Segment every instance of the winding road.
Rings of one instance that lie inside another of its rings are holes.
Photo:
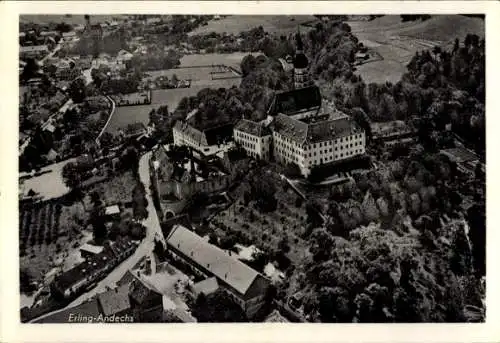
[[[90,299],[100,293],[105,292],[107,287],[114,288],[117,282],[144,257],[150,254],[154,250],[155,237],[161,241],[165,242],[161,229],[160,222],[154,204],[150,188],[151,183],[150,178],[149,162],[152,152],[148,152],[141,157],[139,164],[139,177],[145,188],[145,194],[148,204],[147,209],[148,213],[148,217],[141,222],[147,228],[146,236],[139,245],[133,255],[124,261],[102,280],[90,291],[80,296],[64,308],[43,315],[32,320],[32,322],[51,315],[61,311],[78,305]]]

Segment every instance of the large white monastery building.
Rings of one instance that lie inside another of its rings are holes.
[[[211,155],[227,149],[227,141],[221,141],[220,137],[232,137],[235,144],[241,146],[251,157],[267,160],[273,159],[284,164],[295,163],[300,169],[304,176],[308,176],[313,167],[337,162],[365,154],[365,133],[350,117],[329,106],[322,106],[322,97],[319,89],[314,83],[309,73],[308,60],[303,51],[303,46],[299,32],[296,36],[297,51],[291,62],[294,81],[294,89],[275,94],[267,113],[267,119],[261,122],[255,122],[242,118],[234,127],[228,126],[213,128],[206,130],[199,130],[184,122],[177,122],[173,129],[174,144],[188,146],[204,155]]]
[[[277,93],[274,98],[268,111],[268,120],[258,123],[243,119],[234,127],[234,140],[251,156],[264,159],[272,158],[284,164],[295,163],[300,169],[303,175],[307,176],[313,167],[327,164],[351,158],[365,154],[365,133],[350,117],[333,109],[322,108],[322,100],[319,88],[315,85],[309,74],[307,58],[304,53],[300,34],[296,34],[297,50],[293,62],[294,90]]]

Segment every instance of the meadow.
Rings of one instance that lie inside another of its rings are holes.
[[[448,48],[453,44],[455,38],[463,39],[467,33],[474,33],[484,38],[484,21],[479,18],[474,18],[457,15],[436,15],[425,21],[414,21],[402,22],[399,15],[387,15],[371,21],[348,21],[353,33],[363,44],[379,53],[384,60],[367,63],[357,67],[356,73],[361,76],[366,83],[383,83],[387,81],[394,83],[400,80],[402,76],[406,71],[406,66],[417,51],[428,50],[436,46]]]
[[[168,105],[170,111],[175,110],[181,100],[185,97],[196,95],[201,89],[208,88],[229,88],[233,86],[239,86],[241,79],[237,77],[237,73],[228,71],[220,74],[209,74],[213,71],[220,71],[219,67],[212,67],[212,65],[221,65],[230,66],[238,70],[240,69],[240,61],[248,54],[242,53],[234,53],[230,54],[208,54],[204,55],[198,54],[184,56],[181,60],[181,64],[178,68],[167,70],[148,71],[148,78],[155,78],[161,76],[166,76],[170,78],[175,74],[181,80],[191,79],[191,87],[187,88],[167,89],[156,89],[152,91],[151,105],[144,105],[121,107],[116,107],[115,111],[105,131],[115,134],[121,129],[132,123],[140,122],[147,126],[149,119],[149,114],[152,109],[157,108],[164,105]],[[194,66],[207,66],[199,68],[189,68]],[[213,78],[230,77],[232,78],[216,79]]]
[[[236,35],[243,31],[248,31],[261,25],[266,32],[282,34],[288,34],[297,30],[297,26],[317,20],[313,15],[302,15],[286,16],[282,15],[278,16],[268,15],[253,15],[243,16],[239,15],[237,16],[230,16],[217,20],[212,20],[208,22],[208,25],[199,27],[188,34],[191,35],[207,34],[211,32],[234,34]],[[303,26],[304,31],[309,28]]]

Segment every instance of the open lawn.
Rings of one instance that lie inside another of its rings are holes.
[[[182,80],[201,81],[209,81],[213,80],[217,78],[227,77],[235,77],[239,78],[239,74],[227,67],[221,66],[206,66],[208,67],[186,68],[178,68],[165,70],[161,70],[146,72],[149,76],[144,79],[154,79],[161,76],[171,79],[175,74],[178,79]]]
[[[213,67],[193,68],[186,67],[199,66],[224,65],[240,71],[240,61],[248,54],[242,53],[233,53],[231,54],[223,54],[187,55],[182,58],[180,67],[175,69],[152,71],[147,72],[150,76],[147,78],[153,78],[161,76],[168,76],[170,79],[175,73],[180,80],[192,79],[191,87],[187,88],[167,89],[158,89],[152,91],[151,105],[144,105],[125,107],[117,107],[105,131],[115,134],[121,129],[126,127],[130,124],[138,122],[148,125],[149,119],[149,114],[152,109],[157,108],[164,105],[168,105],[170,111],[175,110],[181,100],[185,97],[196,95],[201,89],[208,88],[229,88],[233,86],[239,86],[241,78],[213,79],[237,75],[233,72],[226,72],[222,74],[209,74],[213,71],[220,71],[220,68]]]
[[[226,32],[230,34],[238,34],[243,31],[248,31],[261,25],[266,32],[284,34],[288,34],[297,30],[297,26],[306,23],[317,20],[314,16],[310,15],[279,16],[267,15],[250,15],[246,16],[237,15],[215,20],[208,21],[208,25],[199,27],[188,34],[190,35],[207,34],[211,32],[222,33]],[[306,27],[302,27],[301,28],[306,29]]]
[[[462,41],[467,33],[475,33],[484,38],[484,21],[478,18],[473,18],[457,15],[436,15],[425,21],[416,21],[402,22],[399,15],[387,15],[371,21],[352,21],[348,22],[352,29],[353,34],[366,46],[379,53],[383,60],[367,63],[357,67],[357,74],[361,76],[366,83],[398,82],[406,70],[406,66],[416,52],[431,49],[435,46],[449,47],[457,37]]]
[[[180,61],[181,63],[179,67],[205,66],[216,65],[223,65],[234,68],[239,71],[240,69],[240,64],[243,58],[252,53],[238,52],[222,54],[217,53],[201,54],[191,54],[183,56]],[[253,55],[258,55],[258,53],[253,53]]]
[[[101,183],[95,185],[85,193],[89,195],[96,191],[100,195],[100,199],[108,206],[119,203],[125,204],[132,202],[132,193],[133,189],[137,184],[138,182],[130,171],[128,171],[122,174],[114,176],[110,179]],[[90,203],[87,200],[86,203]]]
[[[202,89],[208,87],[207,85],[193,85],[189,88],[152,90],[152,103],[148,105],[129,106],[123,107],[117,107],[105,131],[114,134],[131,124],[138,122],[142,123],[146,126],[149,122],[149,114],[152,109],[157,108],[164,105],[168,105],[170,111],[173,111],[184,97],[193,96],[197,94]]]
[[[24,173],[20,173],[19,177],[24,179],[20,183],[20,193],[26,195],[29,190],[31,189],[45,200],[59,197],[69,192],[69,188],[65,184],[62,177],[62,169],[67,163],[75,161],[77,159],[70,159],[42,168],[39,176],[28,177],[33,174]]]

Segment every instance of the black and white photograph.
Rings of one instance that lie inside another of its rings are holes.
[[[331,14],[305,15],[151,14],[84,13],[19,15],[18,39],[19,61],[18,220],[18,234],[20,317],[21,323],[113,324],[160,323],[484,323],[486,319],[486,59],[485,14],[458,13],[452,14]]]

